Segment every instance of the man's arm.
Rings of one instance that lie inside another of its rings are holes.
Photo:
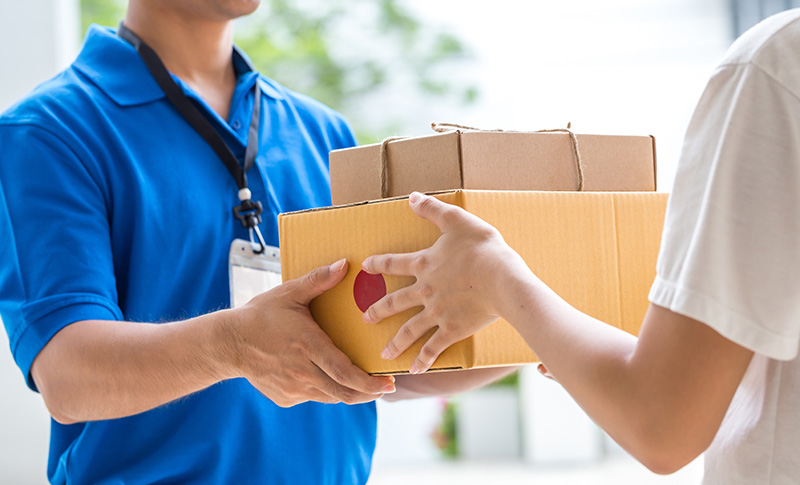
[[[230,378],[243,377],[279,406],[288,406],[307,401],[357,403],[371,401],[395,389],[391,377],[371,377],[353,365],[333,344],[311,317],[307,305],[313,298],[338,283],[346,272],[346,264],[339,262],[318,269],[256,297],[240,308],[220,311],[184,321],[162,324],[96,321],[75,322],[59,331],[42,350],[34,361],[31,372],[53,418],[64,424],[123,417],[146,411]]]
[[[405,309],[421,306],[425,309],[407,323],[386,346],[387,358],[395,358],[429,330],[438,327],[412,365],[412,373],[427,370],[443,350],[494,321],[499,316],[511,323],[580,406],[626,450],[655,472],[668,473],[677,470],[705,450],[714,437],[754,352],[729,341],[702,323],[651,304],[638,339],[575,310],[536,277],[517,253],[507,246],[498,232],[487,223],[459,208],[419,194],[411,194],[411,206],[416,214],[437,224],[443,234],[432,247],[415,253],[375,256],[364,261],[365,271],[415,276],[415,284],[388,295],[367,310],[365,320],[374,324]]]

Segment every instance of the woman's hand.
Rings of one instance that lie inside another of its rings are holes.
[[[364,320],[369,323],[377,323],[386,318],[414,307],[423,306],[423,310],[407,321],[380,354],[385,359],[395,359],[432,328],[439,327],[422,348],[410,369],[410,373],[417,374],[429,369],[441,352],[453,344],[470,336],[494,321],[501,315],[500,304],[503,292],[516,275],[525,274],[529,278],[533,276],[520,256],[507,245],[498,231],[486,222],[460,208],[419,193],[412,193],[409,199],[412,210],[419,216],[436,224],[443,233],[434,245],[427,249],[413,253],[372,256],[363,262],[363,269],[368,272],[416,277],[415,283],[383,297],[364,313]]]

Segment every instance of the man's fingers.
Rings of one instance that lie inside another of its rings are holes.
[[[373,256],[369,257],[362,262],[362,269],[371,274],[382,274],[402,276],[414,275],[415,261],[419,258],[419,254],[423,251],[419,251],[414,253],[386,254]]]
[[[308,305],[315,298],[333,287],[340,282],[346,273],[347,264],[346,260],[342,259],[330,265],[319,267],[299,278],[294,283],[297,287],[296,298],[299,304]]]
[[[416,192],[412,192],[409,197],[410,207],[416,215],[432,222],[438,226],[442,233],[447,232],[454,223],[454,218],[458,218],[458,207],[445,203],[435,198]]]
[[[388,343],[381,353],[382,359],[391,360],[397,358],[434,326],[425,316],[425,310],[412,317],[401,327],[393,338]]]
[[[369,307],[363,316],[363,320],[368,323],[377,323],[391,316],[423,304],[420,293],[416,285],[412,285],[388,294]]]
[[[316,388],[312,394],[311,400],[326,403],[334,403],[357,404],[374,401],[384,394],[373,394],[363,393],[347,387],[343,386],[332,379],[320,368],[316,366],[315,386]]]
[[[394,378],[390,376],[371,376],[356,366],[337,348],[329,341],[323,342],[311,349],[311,355],[307,356],[331,379],[342,386],[361,393],[374,395],[395,392]]]
[[[303,392],[302,396],[298,395],[286,396],[278,396],[272,399],[275,404],[283,408],[287,408],[310,401],[328,404],[335,404],[343,402],[323,392],[316,388],[310,388]]]
[[[418,374],[426,371],[431,367],[442,352],[457,341],[440,328],[431,337],[422,347],[417,357],[408,371],[412,374]]]

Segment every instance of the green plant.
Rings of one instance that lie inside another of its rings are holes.
[[[489,386],[493,387],[509,387],[518,388],[519,382],[519,371],[516,371],[508,375],[503,378],[496,381]]]
[[[457,458],[459,454],[458,443],[457,423],[456,422],[457,407],[454,402],[446,399],[442,399],[442,416],[439,424],[432,433],[431,437],[436,445],[441,451],[443,456],[450,459]]]
[[[82,32],[85,32],[89,25],[93,23],[109,26],[116,26],[123,17],[126,9],[127,0],[80,0],[80,7]]]

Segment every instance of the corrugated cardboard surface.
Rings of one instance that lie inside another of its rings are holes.
[[[577,166],[570,136],[566,133],[454,132],[396,140],[387,144],[388,162],[387,180],[390,197],[407,195],[413,191],[427,192],[456,189],[499,190],[575,190],[577,186]],[[653,137],[639,136],[577,135],[584,174],[584,191],[652,191],[656,189],[655,151]],[[381,198],[381,166],[380,143],[330,152],[332,198],[334,206]]]
[[[660,193],[478,191],[465,190],[436,195],[442,200],[459,205],[493,224],[539,277],[575,307],[595,317],[636,334],[648,305],[647,294],[655,275],[655,266],[667,196]],[[370,255],[391,252],[410,252],[429,247],[440,235],[435,225],[414,216],[405,198],[280,215],[280,231],[283,280],[296,278],[317,267],[345,257],[350,265],[347,275],[341,283],[312,302],[311,313],[333,341],[358,366],[370,373],[406,373],[425,338],[395,361],[385,361],[378,355],[401,325],[419,309],[410,310],[376,325],[365,324],[353,296],[353,283],[363,260]],[[535,361],[535,356],[509,324],[501,320],[447,350],[434,365],[433,369],[466,368],[516,364]],[[412,283],[414,279],[386,276],[387,291],[391,292]]]
[[[462,188],[461,181],[461,167],[459,155],[459,135],[456,131],[449,133],[410,138],[394,141],[387,145],[388,159],[388,184],[390,197],[408,195],[413,191],[430,192]],[[337,205],[381,199],[381,167],[380,144],[371,144],[343,150],[335,150],[330,153],[330,163],[332,198],[333,204]]]

